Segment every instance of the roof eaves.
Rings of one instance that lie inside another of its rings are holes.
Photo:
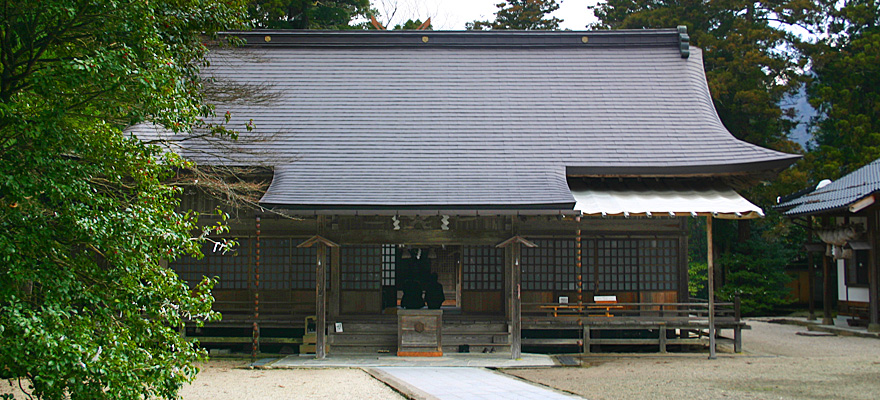
[[[874,190],[844,203],[839,205],[825,208],[813,208],[808,206],[824,202],[824,201],[811,202],[807,201],[802,203],[796,204],[791,207],[786,211],[781,208],[777,208],[787,216],[800,216],[836,213],[842,211],[848,211],[849,207],[871,196],[880,194],[880,190]]]
[[[566,166],[566,176],[575,177],[620,177],[631,176],[654,177],[699,176],[716,176],[720,175],[750,173],[774,170],[781,170],[789,166],[803,156],[779,153],[781,154],[777,158],[755,162],[705,165],[653,166]]]

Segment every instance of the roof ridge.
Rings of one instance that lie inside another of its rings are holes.
[[[375,31],[348,30],[344,31],[294,30],[263,30],[222,32],[221,35],[238,37],[245,40],[246,46],[279,47],[419,47],[425,48],[452,47],[502,48],[507,47],[580,47],[584,48],[597,47],[674,47],[681,50],[683,59],[688,57],[689,38],[684,27],[668,29],[608,30],[578,31]]]

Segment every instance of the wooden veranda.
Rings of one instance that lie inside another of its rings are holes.
[[[202,328],[188,327],[185,332],[207,345],[251,345],[255,355],[264,346],[292,346],[315,342],[315,354],[393,353],[397,345],[397,313],[400,308],[400,282],[428,272],[440,273],[447,299],[442,308],[442,348],[444,352],[500,352],[518,358],[522,348],[563,347],[569,351],[597,351],[597,345],[653,345],[663,352],[667,346],[703,344],[710,335],[709,301],[693,301],[687,297],[687,239],[683,217],[615,219],[537,215],[438,217],[377,216],[365,217],[346,216],[287,219],[255,216],[248,234],[247,221],[238,221],[240,249],[231,256],[207,252],[204,260],[185,260],[172,265],[185,280],[196,281],[203,275],[219,276],[215,307],[225,319]],[[733,329],[736,349],[740,349],[742,324],[736,304],[718,303],[714,314],[716,329]],[[603,296],[615,298],[615,305],[593,301]],[[375,229],[388,224],[387,230]]]

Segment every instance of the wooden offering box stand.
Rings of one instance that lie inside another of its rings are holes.
[[[441,344],[442,310],[418,309],[420,310],[398,310],[398,356],[423,357],[438,357],[443,355]]]

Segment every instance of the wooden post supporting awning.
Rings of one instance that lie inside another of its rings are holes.
[[[715,295],[713,241],[712,233],[713,219],[751,219],[765,216],[761,208],[753,204],[725,185],[714,183],[699,183],[638,181],[640,182],[606,182],[601,185],[588,186],[584,184],[571,184],[572,194],[576,201],[575,209],[580,211],[583,215],[633,217],[676,216],[707,217],[708,259],[708,317],[710,344],[710,359],[716,358],[715,329]]]
[[[716,359],[716,343],[715,320],[714,282],[714,261],[713,230],[713,216],[707,216],[707,252],[708,304],[708,315],[710,350],[709,359]]]
[[[326,302],[325,298],[326,292],[326,248],[338,248],[339,245],[319,235],[315,235],[297,246],[299,248],[304,248],[317,246],[316,269],[316,348],[315,352],[317,360],[325,358],[326,340]]]
[[[496,245],[497,248],[505,248],[507,268],[510,273],[506,274],[507,287],[508,291],[506,295],[508,307],[511,342],[511,359],[517,359],[521,357],[521,333],[522,329],[521,316],[521,246],[532,247],[537,247],[536,244],[518,235],[516,235]]]

